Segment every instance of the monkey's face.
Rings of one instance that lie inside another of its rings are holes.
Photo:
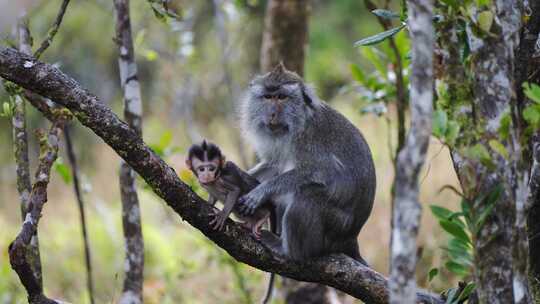
[[[197,177],[198,181],[203,185],[206,185],[212,183],[217,180],[220,166],[222,162],[218,159],[207,161],[202,161],[195,157],[191,162],[191,169]]]
[[[250,85],[250,97],[245,109],[247,118],[251,127],[262,133],[272,137],[283,137],[300,132],[307,118],[309,109],[303,97],[301,83],[296,82],[276,83],[269,83],[263,80],[255,81]]]

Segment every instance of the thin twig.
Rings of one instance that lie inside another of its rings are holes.
[[[52,27],[48,32],[47,37],[41,44],[37,51],[34,53],[34,57],[38,60],[45,50],[49,47],[58,31],[61,24],[68,5],[70,1],[71,0],[63,0],[63,2],[57,15],[55,22]]]
[[[88,237],[85,210],[85,205],[83,201],[80,185],[78,169],[76,157],[73,147],[68,124],[64,128],[64,136],[66,144],[66,150],[72,173],[74,191],[79,209],[83,240],[84,246],[86,270],[87,270],[87,286],[89,294],[90,303],[95,304],[94,298],[93,275],[91,260],[91,255]]]

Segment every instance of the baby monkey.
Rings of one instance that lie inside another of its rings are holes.
[[[213,228],[217,230],[223,229],[225,221],[229,216],[231,212],[241,220],[246,221],[242,224],[249,229],[258,240],[261,234],[260,230],[262,226],[271,215],[270,209],[266,208],[259,209],[251,216],[243,216],[238,212],[236,207],[238,198],[254,189],[259,184],[258,180],[248,174],[239,168],[231,161],[226,161],[220,149],[215,144],[209,143],[204,140],[200,145],[195,144],[190,147],[186,161],[187,167],[194,173],[202,187],[208,191],[209,195],[209,203],[214,206],[217,200],[221,201],[224,205],[223,209],[215,213],[214,217],[210,223]],[[272,222],[270,226],[275,226]]]

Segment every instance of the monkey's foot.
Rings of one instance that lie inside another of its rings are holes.
[[[266,230],[262,230],[261,232],[260,230],[260,240],[263,244],[265,246],[271,250],[274,255],[281,256],[283,257],[286,256],[284,251],[282,245],[281,239],[278,236],[271,232]]]

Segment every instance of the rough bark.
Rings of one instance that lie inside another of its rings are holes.
[[[81,224],[86,269],[87,279],[87,285],[90,303],[94,304],[94,291],[92,273],[92,268],[90,247],[88,237],[86,220],[85,209],[85,205],[80,187],[79,174],[76,156],[71,138],[69,125],[64,128],[64,134],[68,159],[70,164],[73,181],[73,186],[76,199],[78,206]]]
[[[128,164],[122,161],[120,171],[120,184],[122,207],[122,218],[125,241],[125,276],[123,286],[123,293],[119,303],[124,304],[142,303],[143,288],[144,250],[141,222],[141,215],[136,186],[135,173]],[[138,136],[142,136],[142,101],[132,38],[129,7],[129,0],[114,0],[116,15],[116,39],[119,49],[119,60],[120,80],[123,91],[124,117],[129,127],[133,129]]]
[[[46,297],[43,293],[43,288],[39,278],[34,275],[31,266],[31,262],[27,257],[27,249],[31,242],[33,237],[37,231],[38,225],[43,207],[47,200],[47,186],[49,182],[51,168],[57,157],[58,149],[59,135],[67,118],[68,112],[60,112],[56,120],[52,125],[50,130],[47,135],[42,131],[38,133],[40,144],[40,155],[38,167],[36,171],[35,180],[29,200],[29,208],[22,226],[21,230],[13,242],[9,245],[9,257],[11,266],[18,275],[28,294],[28,302],[32,304],[53,304],[57,302]]]
[[[21,205],[21,212],[22,220],[24,220],[28,211],[29,198],[32,188],[30,174],[28,148],[28,140],[26,124],[26,101],[19,95],[15,95],[15,107],[12,119],[12,125],[14,149],[17,178],[17,189],[19,194]],[[38,284],[42,287],[42,276],[38,234],[36,233],[31,240],[26,252],[29,263]],[[22,17],[18,20],[17,30],[18,42],[20,51],[26,54],[31,54],[31,38],[26,19]]]
[[[528,7],[523,8],[526,22],[522,28],[520,38],[520,44],[516,54],[516,80],[515,84],[519,113],[529,102],[523,93],[522,86],[523,82],[540,83],[540,58],[537,53],[539,49],[538,45],[540,30],[540,1],[528,1]],[[540,145],[540,132],[538,131],[531,137],[529,147],[525,147],[524,160],[531,160],[531,172],[529,186],[529,198],[528,203],[530,207],[528,214],[527,225],[529,240],[530,273],[537,290],[538,301],[540,301],[540,191],[539,185],[540,183],[540,173],[538,170],[538,161],[537,150]]]
[[[416,286],[415,278],[416,258],[416,241],[418,233],[421,210],[421,206],[418,200],[418,174],[424,163],[431,133],[431,126],[433,91],[433,63],[434,33],[432,21],[433,5],[430,0],[412,0],[408,2],[409,16],[409,30],[411,34],[412,51],[410,100],[411,104],[411,124],[405,145],[398,155],[395,186],[394,213],[392,234],[390,290],[390,303],[414,303]]]
[[[333,255],[305,262],[296,262],[274,255],[247,231],[231,220],[227,220],[225,231],[216,231],[209,225],[213,207],[194,193],[160,157],[147,146],[136,132],[114,114],[106,105],[84,89],[74,80],[52,65],[40,62],[13,49],[0,46],[0,76],[52,100],[69,109],[78,120],[101,138],[143,178],[157,195],[161,197],[176,213],[237,260],[264,271],[272,272],[298,280],[321,283],[335,288],[369,303],[388,303],[389,294],[387,281],[382,275],[344,255]],[[426,303],[444,303],[441,297],[422,290],[417,290],[417,302]]]
[[[494,1],[492,7],[495,17],[491,30],[491,35],[487,37],[479,35],[468,26],[467,30],[471,54],[474,59],[471,68],[471,75],[473,75],[473,100],[474,118],[477,123],[485,123],[481,144],[486,145],[487,138],[499,138],[498,129],[499,121],[503,114],[510,109],[510,104],[516,100],[513,88],[514,78],[514,49],[518,46],[521,15],[521,9],[518,1]],[[476,197],[484,193],[490,193],[500,184],[506,185],[505,190],[483,226],[474,239],[476,252],[475,257],[475,277],[480,303],[510,303],[514,301],[512,282],[513,278],[512,251],[513,244],[512,240],[515,221],[515,203],[508,187],[510,181],[505,178],[510,166],[502,157],[492,150],[489,155],[496,165],[491,168],[478,164],[474,166],[475,177],[467,176],[466,172],[461,172],[460,180],[462,184],[476,185],[475,190],[464,186],[465,196],[470,197]],[[508,151],[513,150],[509,143],[505,143]],[[471,184],[471,177],[476,180]]]
[[[304,62],[308,33],[308,19],[310,11],[310,0],[269,0],[266,8],[265,23],[261,52],[261,72],[267,72],[282,61],[287,68],[303,76],[304,68]]]

